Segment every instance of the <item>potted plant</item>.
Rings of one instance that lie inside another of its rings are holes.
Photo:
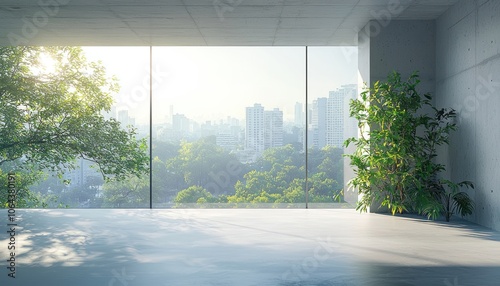
[[[348,138],[344,144],[347,148],[351,143],[357,145],[354,153],[345,155],[351,159],[351,164],[355,169],[355,176],[348,184],[350,188],[355,189],[362,195],[356,210],[365,211],[376,202],[388,208],[392,213],[415,212],[435,218],[442,213],[446,214],[457,211],[463,215],[472,214],[473,202],[465,192],[459,192],[460,187],[473,187],[472,183],[466,181],[458,183],[438,179],[439,173],[445,170],[445,166],[435,161],[438,146],[448,143],[449,133],[457,128],[453,120],[457,113],[452,109],[438,109],[432,105],[432,96],[428,93],[421,96],[416,89],[420,81],[417,71],[405,81],[398,72],[392,72],[385,82],[378,81],[370,88],[366,86],[358,99],[350,100],[350,116],[357,119],[360,132],[359,138]],[[434,114],[430,115],[423,110],[432,110]]]
[[[455,214],[459,214],[463,217],[472,214],[474,209],[474,203],[473,201],[466,192],[460,191],[460,188],[464,187],[473,189],[474,187],[473,183],[469,181],[464,181],[457,183],[447,180],[441,179],[432,184],[429,189],[434,200],[432,200],[425,205],[421,210],[422,214],[426,215],[430,218],[435,219],[441,215],[445,216],[445,221],[449,222],[452,215]]]

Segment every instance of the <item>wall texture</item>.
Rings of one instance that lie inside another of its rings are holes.
[[[470,218],[474,222],[500,231],[500,74],[500,1],[494,0],[462,0],[452,7],[436,21],[436,103],[441,107],[452,107],[458,111],[458,131],[453,134],[449,148],[440,151],[449,169],[449,174],[452,180],[472,180],[476,188],[468,193],[475,199],[476,207],[475,215]]]
[[[369,56],[360,55],[366,64],[366,58],[368,58],[369,68],[369,79],[372,83],[378,80],[384,80],[390,72],[395,70],[401,73],[402,77],[405,78],[415,71],[419,71],[421,80],[420,89],[423,92],[429,92],[434,93],[435,89],[435,62],[436,58],[435,53],[436,38],[435,29],[435,21],[397,21],[393,20],[388,25],[378,30],[374,28],[369,29],[372,31],[369,40],[369,49],[362,49],[358,53],[368,50]],[[361,47],[365,37],[361,33],[358,40]],[[372,21],[368,25],[376,26],[377,22]]]

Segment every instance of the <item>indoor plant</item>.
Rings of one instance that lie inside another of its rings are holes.
[[[436,148],[441,145],[448,144],[449,133],[457,128],[453,120],[457,113],[452,109],[438,109],[432,105],[432,96],[428,93],[421,96],[416,88],[420,81],[417,71],[404,81],[399,73],[393,71],[384,82],[378,81],[370,88],[366,86],[358,99],[350,100],[350,116],[357,119],[360,132],[359,138],[349,138],[344,145],[356,144],[355,152],[345,155],[351,159],[351,165],[355,167],[355,177],[347,183],[351,188],[355,189],[362,195],[357,206],[358,210],[365,211],[376,202],[388,208],[392,213],[415,212],[435,218],[440,214],[454,213],[448,206],[455,206],[455,210],[464,215],[472,214],[473,202],[465,192],[459,192],[459,188],[464,186],[473,187],[472,183],[467,181],[456,183],[446,180],[439,179],[440,172],[445,171],[445,165],[436,162],[437,153]],[[448,198],[455,202],[459,201],[458,205],[446,204]]]

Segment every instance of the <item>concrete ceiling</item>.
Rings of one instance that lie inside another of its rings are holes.
[[[375,20],[381,28],[389,21],[395,19],[435,19],[459,0],[141,0],[0,0],[0,45],[163,45],[186,46],[289,46],[357,45],[357,32],[370,20]]]

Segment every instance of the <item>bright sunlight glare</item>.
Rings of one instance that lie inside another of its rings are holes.
[[[38,60],[38,65],[32,67],[32,73],[36,76],[46,75],[49,74],[53,74],[56,72],[57,68],[57,61],[50,55],[46,53],[41,53]]]

